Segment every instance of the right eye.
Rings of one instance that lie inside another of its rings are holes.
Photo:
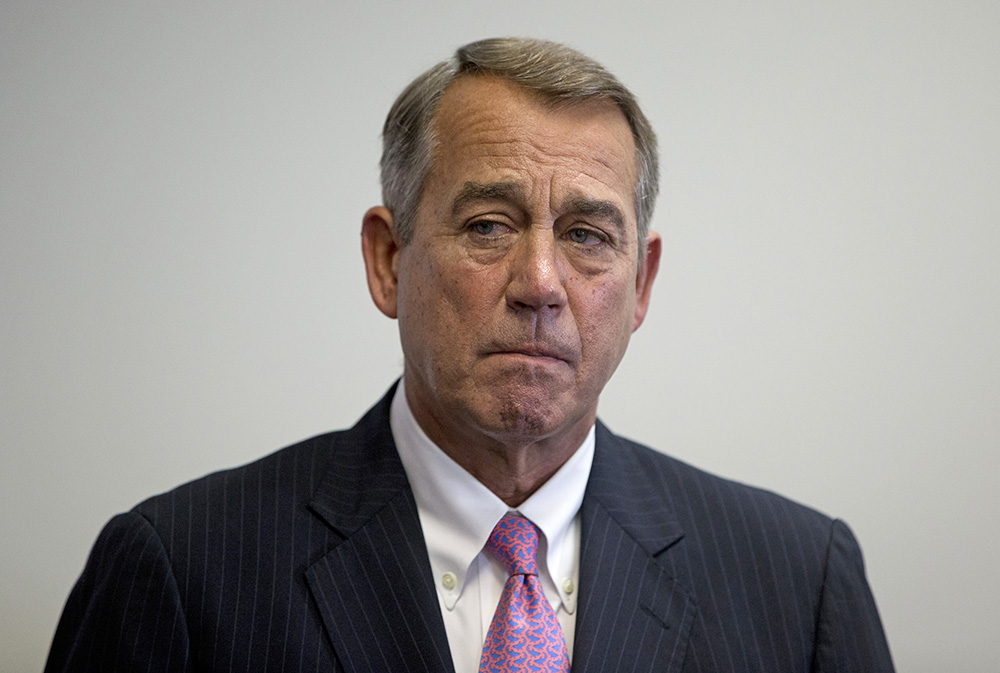
[[[473,232],[481,236],[488,237],[497,235],[503,233],[503,225],[494,221],[484,220],[479,220],[472,223],[470,227]]]

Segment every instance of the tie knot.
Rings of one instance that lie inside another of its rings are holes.
[[[495,526],[486,544],[486,548],[503,563],[511,575],[537,575],[536,554],[538,543],[538,530],[534,524],[527,519],[513,514],[506,514]]]

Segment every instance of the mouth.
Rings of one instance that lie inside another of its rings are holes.
[[[499,348],[490,350],[485,354],[488,356],[503,356],[512,358],[525,359],[540,363],[545,362],[562,363],[569,364],[571,359],[567,353],[561,350],[548,348],[528,347],[514,347],[512,348]]]

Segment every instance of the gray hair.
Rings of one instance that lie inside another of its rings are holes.
[[[640,258],[658,190],[658,161],[656,135],[632,93],[610,73],[592,59],[566,46],[548,41],[518,38],[496,38],[478,41],[459,48],[451,59],[439,63],[416,78],[397,98],[388,115],[383,130],[383,153],[380,164],[384,205],[394,213],[396,230],[403,245],[411,240],[416,212],[431,165],[434,143],[433,118],[445,90],[462,75],[485,74],[502,77],[541,95],[546,102],[556,103],[601,99],[613,101],[623,113],[631,129],[636,147],[636,181],[634,192]]]

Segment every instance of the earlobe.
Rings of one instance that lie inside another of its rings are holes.
[[[362,227],[362,250],[364,258],[368,285],[371,297],[376,305],[386,316],[395,319],[397,314],[398,263],[397,259],[400,248],[393,223],[393,214],[384,206],[376,206],[368,210],[364,215]]]
[[[651,289],[659,268],[662,244],[659,234],[655,232],[649,232],[645,242],[645,252],[641,260],[636,279],[636,303],[633,327],[633,331],[637,330],[642,323],[648,309],[651,296]]]

